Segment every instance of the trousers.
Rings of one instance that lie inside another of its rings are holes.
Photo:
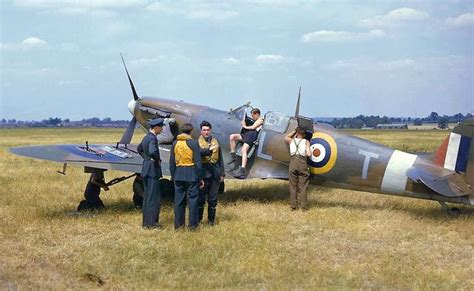
[[[296,209],[298,206],[298,201],[302,209],[307,209],[308,205],[307,198],[307,190],[309,183],[309,179],[310,175],[307,163],[307,158],[298,154],[291,156],[289,167],[289,177],[290,199],[290,204],[292,209]]]
[[[212,178],[205,178],[204,181],[205,184],[202,190],[200,188],[198,201],[199,215],[199,221],[202,221],[204,212],[204,205],[207,199],[208,207],[208,222],[213,223],[215,222],[217,202],[217,196],[220,184],[220,179]]]
[[[188,227],[191,229],[196,229],[199,224],[199,212],[198,207],[199,185],[199,181],[174,181],[175,190],[174,211],[174,224],[175,230],[185,226],[185,218],[186,204],[189,203],[189,222]]]
[[[144,177],[143,181],[144,183],[144,194],[142,210],[143,216],[143,227],[153,227],[158,224],[160,209],[160,202],[161,198],[160,189],[160,183],[159,178],[155,177]]]

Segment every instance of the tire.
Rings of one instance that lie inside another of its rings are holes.
[[[168,179],[160,179],[160,187],[161,197],[165,199],[168,199],[172,201],[174,200],[174,186],[173,182]]]

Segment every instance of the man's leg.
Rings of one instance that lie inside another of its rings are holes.
[[[178,229],[185,226],[185,218],[186,196],[186,182],[180,181],[175,181],[174,184],[175,188],[174,211],[174,225],[175,229]]]
[[[199,222],[201,222],[203,218],[204,209],[204,205],[206,201],[206,198],[208,195],[210,187],[210,180],[208,179],[204,179],[205,184],[203,188],[199,190],[198,204],[199,214]]]
[[[305,162],[303,166],[302,164],[302,168],[300,171],[299,181],[298,184],[301,206],[303,210],[308,210],[307,191],[308,187],[310,178],[310,174],[307,168],[307,166]]]
[[[218,178],[216,179],[212,179],[210,182],[210,186],[208,198],[208,221],[210,225],[214,225],[215,223],[216,212],[217,202],[217,197],[220,184],[220,179]]]
[[[192,231],[193,230],[197,228],[199,224],[199,211],[197,202],[199,193],[199,182],[187,182],[189,186],[188,189],[189,211],[189,227]]]
[[[290,199],[290,205],[291,209],[296,209],[297,207],[297,195],[298,183],[298,176],[296,172],[291,166],[291,162],[290,161],[289,177],[289,181]]]
[[[245,142],[242,146],[241,150],[242,162],[241,166],[245,169],[247,164],[248,156],[247,158],[248,151],[250,147],[251,146],[246,143]]]
[[[161,198],[159,186],[159,179],[151,177],[145,177],[144,182],[146,185],[144,195],[142,212],[143,214],[143,227],[155,227],[158,223],[160,207],[160,202]]]

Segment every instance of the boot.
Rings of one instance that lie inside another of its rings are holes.
[[[235,152],[230,152],[231,158],[231,160],[226,164],[225,169],[228,171],[232,171],[236,170],[238,166],[237,163],[237,156]]]
[[[241,179],[245,179],[246,177],[246,173],[245,168],[244,168],[240,166],[237,170],[233,171],[232,174],[235,178]]]

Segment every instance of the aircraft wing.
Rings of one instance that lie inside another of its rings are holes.
[[[140,173],[143,160],[136,150],[137,145],[120,146],[112,145],[47,145],[45,146],[32,146],[11,148],[10,152],[18,155],[57,162],[102,169],[123,171],[125,172]],[[170,145],[159,145],[162,162],[161,166],[164,175],[169,175],[169,161]]]
[[[420,182],[439,194],[449,197],[456,197],[468,195],[472,193],[471,187],[466,183],[461,175],[454,171],[439,167],[430,165],[417,165],[407,169],[407,176],[416,182]]]

